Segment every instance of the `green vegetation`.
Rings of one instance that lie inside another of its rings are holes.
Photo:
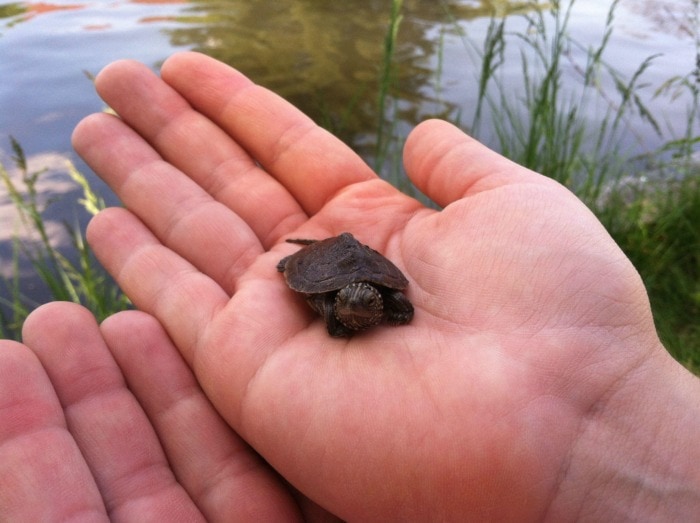
[[[128,300],[93,258],[83,233],[76,227],[64,224],[71,241],[71,255],[63,254],[53,245],[44,216],[47,207],[51,202],[41,204],[37,184],[44,171],[30,172],[23,150],[15,140],[11,139],[14,162],[21,176],[20,184],[14,180],[4,166],[0,163],[0,177],[11,202],[16,210],[20,223],[30,234],[30,238],[15,233],[13,244],[13,260],[14,276],[0,280],[0,285],[4,290],[0,296],[0,337],[19,339],[22,325],[29,312],[37,305],[28,301],[20,284],[20,266],[30,265],[43,284],[52,300],[70,301],[83,304],[93,312],[99,320],[128,306]],[[76,184],[82,188],[83,196],[77,203],[94,216],[105,204],[93,191],[84,176],[69,163],[68,173]]]
[[[656,92],[656,96],[685,90],[691,102],[688,108],[685,136],[671,138],[661,149],[633,159],[625,151],[624,138],[633,132],[628,122],[643,123],[663,138],[662,129],[642,98],[644,73],[657,57],[647,57],[627,80],[615,68],[604,61],[604,52],[612,31],[617,0],[611,5],[602,40],[597,48],[587,50],[588,60],[584,66],[574,65],[582,80],[577,89],[563,84],[563,64],[570,46],[581,46],[566,35],[573,2],[563,9],[558,2],[552,2],[552,10],[528,15],[528,30],[517,37],[530,52],[522,52],[522,76],[525,88],[521,99],[511,100],[496,75],[500,58],[489,57],[487,53],[494,49],[503,54],[503,22],[494,22],[490,35],[496,42],[485,42],[484,62],[493,64],[482,82],[495,81],[497,94],[491,98],[487,89],[483,90],[473,127],[478,137],[480,104],[487,104],[493,116],[501,152],[517,162],[564,183],[593,209],[614,238],[638,269],[647,287],[658,330],[665,345],[677,359],[696,372],[700,372],[700,218],[700,157],[692,157],[700,141],[696,134],[700,112],[700,34],[695,35],[698,61],[695,69],[684,76],[672,78]],[[586,117],[602,99],[608,108],[601,123],[592,128]],[[613,92],[601,90],[603,73],[614,87]],[[700,12],[697,0],[694,5],[696,22]],[[545,16],[555,19],[546,24]],[[553,27],[552,35],[548,34],[547,27]]]
[[[693,156],[700,142],[696,134],[700,118],[700,32],[696,35],[697,65],[685,75],[671,78],[653,94],[676,99],[683,90],[689,97],[685,136],[669,138],[665,146],[642,157],[629,157],[624,146],[632,121],[646,125],[663,138],[661,127],[644,101],[644,74],[657,57],[651,55],[627,79],[603,58],[613,30],[614,16],[619,0],[612,1],[598,47],[586,49],[569,35],[568,26],[575,2],[551,1],[546,8],[521,9],[526,28],[510,35],[506,26],[514,17],[492,19],[483,42],[474,43],[462,34],[464,45],[476,55],[477,104],[471,122],[464,126],[473,136],[483,139],[495,133],[497,149],[504,155],[569,187],[594,211],[638,269],[647,287],[658,331],[666,347],[683,364],[700,374],[700,206],[700,155]],[[509,46],[517,46],[522,74],[517,90],[506,84],[501,73],[509,58]],[[397,38],[396,21],[401,15],[392,10],[387,37]],[[585,64],[573,63],[570,48],[582,50],[588,58]],[[578,72],[581,81],[575,85],[564,81],[566,67]],[[694,28],[700,27],[700,2],[693,0]],[[389,76],[382,75],[381,96],[390,96]],[[592,123],[587,118],[601,106],[608,108],[601,118]],[[391,182],[405,190],[405,181],[398,177]],[[385,49],[395,49],[396,42],[385,44]],[[612,91],[602,89],[604,84],[613,86]],[[395,136],[398,145],[405,137]],[[392,70],[387,63],[381,71]],[[380,107],[392,107],[384,101]]]
[[[598,215],[616,241],[632,261],[642,276],[648,291],[658,331],[665,346],[679,361],[699,375],[700,368],[700,226],[700,165],[686,166],[671,162],[673,170],[679,169],[681,177],[661,182],[650,182],[640,186],[620,184],[616,190],[611,192],[604,206],[597,209]]]
[[[460,114],[458,123],[479,139],[492,138],[501,153],[568,186],[593,209],[637,267],[647,287],[661,338],[675,358],[700,374],[700,216],[700,159],[697,154],[700,137],[697,132],[700,115],[700,34],[695,35],[698,58],[697,68],[660,85],[654,96],[684,97],[689,100],[685,135],[665,137],[659,123],[645,103],[645,72],[656,60],[649,56],[628,79],[603,59],[614,26],[615,0],[610,8],[601,41],[596,47],[585,48],[570,37],[568,26],[574,3],[550,2],[546,9],[521,8],[521,15],[492,19],[484,41],[476,43],[461,35],[476,63],[463,66],[476,72],[477,103],[473,115]],[[13,259],[16,275],[27,260],[45,284],[52,298],[84,303],[100,318],[128,306],[128,301],[94,261],[82,235],[76,227],[68,227],[74,253],[61,255],[51,243],[44,220],[45,206],[40,205],[35,186],[42,172],[29,173],[21,148],[13,141],[14,161],[22,175],[20,187],[0,164],[0,177],[23,223],[33,231],[38,241],[15,238]],[[378,66],[376,135],[373,160],[375,167],[405,192],[413,191],[401,171],[400,150],[404,140],[394,120],[398,99],[396,52],[401,37],[402,1],[393,0],[383,44],[383,62]],[[3,282],[8,292],[0,295],[5,311],[0,318],[0,337],[17,337],[23,320],[33,306],[23,296],[18,275]],[[647,125],[667,143],[642,157],[633,157],[625,150],[631,123]],[[104,205],[72,165],[68,171],[84,192],[80,204],[93,214]],[[523,75],[517,91],[505,85],[503,69],[515,55]],[[586,64],[574,63],[570,50],[576,48],[587,56]],[[565,81],[564,71],[577,71],[580,82]],[[506,24],[516,22],[525,28],[511,33]],[[693,0],[695,22],[699,22],[699,1]],[[439,52],[436,84],[444,66]],[[604,114],[593,123],[588,116],[602,110]]]
[[[387,153],[387,138],[393,134],[393,119],[387,119],[387,104],[391,87],[395,83],[394,66],[394,57],[400,24],[402,17],[401,12],[403,0],[392,0],[391,12],[389,24],[385,37],[383,58],[380,72],[377,107],[378,122],[376,134],[375,171],[381,172]]]

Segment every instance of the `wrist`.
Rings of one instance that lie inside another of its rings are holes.
[[[641,364],[615,383],[608,392],[587,414],[561,476],[559,487],[548,514],[548,520],[559,521],[570,519],[604,521],[639,520],[688,521],[700,514],[700,464],[700,381],[670,357],[660,343]]]

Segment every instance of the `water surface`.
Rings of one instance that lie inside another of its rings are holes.
[[[357,0],[328,2],[282,0],[277,2],[144,0],[85,1],[55,0],[48,2],[0,2],[0,138],[0,159],[8,168],[11,164],[8,136],[13,135],[25,149],[32,169],[49,168],[41,185],[45,199],[65,193],[69,196],[49,206],[50,230],[57,242],[65,242],[61,220],[84,224],[86,217],[73,203],[79,192],[65,174],[65,159],[73,160],[81,171],[90,173],[71,150],[70,133],[79,120],[89,113],[105,109],[88,78],[110,62],[123,57],[139,60],[156,70],[165,58],[177,50],[196,49],[233,65],[259,83],[274,89],[357,149],[371,164],[377,120],[377,85],[389,12],[388,1]],[[483,41],[491,16],[508,17],[508,29],[514,32],[528,29],[523,15],[532,12],[532,2],[448,0],[429,2],[405,0],[395,59],[395,77],[390,117],[396,122],[395,131],[404,135],[420,120],[438,116],[469,126],[475,105],[479,42]],[[652,150],[684,130],[688,98],[653,97],[654,91],[671,76],[685,75],[698,66],[692,0],[621,0],[615,13],[615,29],[604,58],[621,72],[630,76],[648,56],[659,55],[645,73],[646,103],[659,114],[665,136],[639,125],[629,137],[630,151],[639,153]],[[583,46],[569,50],[566,82],[581,82],[578,68],[586,64],[585,48],[600,44],[611,0],[581,0],[574,5],[569,31]],[[4,194],[0,192],[0,276],[13,273],[9,238],[18,230]],[[516,97],[523,84],[517,46],[511,46],[508,57],[516,59],[502,68],[502,80]],[[487,119],[480,137],[494,146]],[[95,186],[112,203],[117,203],[100,181]],[[42,291],[28,288],[30,297],[43,300]],[[608,80],[602,79],[602,89],[613,89]]]

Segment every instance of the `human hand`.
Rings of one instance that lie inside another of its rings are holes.
[[[443,121],[424,122],[408,137],[404,157],[407,173],[418,188],[445,209],[429,210],[378,178],[354,153],[288,104],[217,61],[189,53],[174,56],[162,66],[162,80],[134,62],[117,62],[101,73],[95,82],[102,97],[122,118],[95,114],[81,123],[73,136],[76,149],[121,198],[127,209],[108,209],[93,220],[87,234],[96,254],[138,307],[159,319],[211,401],[229,425],[298,490],[344,519],[455,518],[462,515],[524,520],[560,515],[592,499],[580,482],[596,475],[585,459],[596,441],[590,427],[603,425],[629,405],[618,399],[644,375],[644,389],[681,374],[657,340],[645,292],[637,273],[592,214],[571,193],[553,181],[509,162]],[[287,287],[274,265],[297,248],[281,242],[286,237],[323,238],[348,230],[396,263],[411,281],[407,292],[417,311],[411,325],[377,328],[347,340],[329,339],[322,322]]]
[[[76,304],[58,302],[43,306],[29,315],[23,330],[25,345],[0,339],[0,521],[286,521],[300,518],[300,509],[276,475],[219,416],[196,383],[191,372],[154,317],[131,310],[109,318],[99,327],[90,313]],[[314,506],[302,504],[306,514],[313,516]]]

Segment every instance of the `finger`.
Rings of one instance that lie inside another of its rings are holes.
[[[99,93],[124,121],[148,141],[162,158],[186,174],[214,198],[231,209],[250,225],[267,248],[278,240],[279,236],[292,230],[307,219],[298,204],[281,184],[258,167],[253,159],[221,129],[213,122],[195,110],[173,89],[142,64],[124,59],[107,66],[96,78],[96,86]],[[187,72],[187,78],[200,88],[206,87],[194,72]],[[94,144],[97,140],[87,132],[84,136]]]
[[[241,218],[213,198],[189,178],[167,163],[131,129],[118,119],[106,114],[88,116],[75,130],[73,141],[76,149],[93,169],[108,183],[127,207],[142,220],[159,240],[216,281],[229,293],[237,277],[262,250],[256,235]]]
[[[0,427],[0,521],[64,521],[76,519],[95,521],[107,521],[107,515],[97,487],[77,445],[66,428],[62,410],[50,381],[36,356],[25,346],[11,341],[0,341]]]
[[[161,520],[201,520],[201,516],[186,493],[177,483],[169,467],[158,440],[141,408],[124,384],[120,371],[107,349],[95,320],[89,312],[78,305],[56,302],[44,306],[33,313],[26,321],[24,332],[25,338],[39,358],[53,384],[66,416],[67,423],[94,476],[112,520],[139,520],[146,511]]]
[[[182,53],[173,56],[163,63],[162,78],[174,88],[194,107],[214,121],[249,152],[251,156],[287,188],[309,216],[313,215],[328,201],[346,187],[354,183],[375,179],[376,175],[360,158],[338,139],[318,126],[300,111],[274,93],[254,84],[247,78],[227,65],[198,53]],[[192,78],[201,79],[193,83]]]
[[[87,230],[87,238],[99,260],[137,307],[159,318],[187,360],[191,361],[192,355],[203,338],[205,329],[217,312],[226,305],[229,297],[215,282],[197,270],[185,260],[162,245],[138,219],[128,211],[120,208],[114,208],[103,211],[92,219]]]
[[[138,399],[156,430],[170,462],[179,480],[209,520],[214,520],[222,514],[235,514],[240,521],[289,521],[299,516],[296,504],[269,466],[242,440],[238,437],[216,412],[199,387],[190,370],[157,321],[149,315],[130,310],[112,317],[103,322],[101,329],[109,346],[127,381],[129,388]]]
[[[420,124],[408,136],[404,149],[404,161],[407,173],[416,186],[431,199],[443,207],[466,196],[488,190],[518,181],[540,181],[545,178],[516,164],[484,146],[451,124],[440,120],[430,120]]]

